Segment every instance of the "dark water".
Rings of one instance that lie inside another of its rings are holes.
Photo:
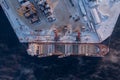
[[[0,80],[120,80],[120,38],[120,17],[116,25],[116,27],[113,33],[112,37],[110,41],[111,42],[110,47],[110,53],[103,58],[99,58],[81,57],[71,57],[60,59],[54,56],[54,57],[43,58],[39,58],[28,56],[25,50],[25,46],[19,43],[19,42],[11,26],[1,8],[0,9]],[[107,40],[104,42],[102,43],[108,44],[109,40]]]

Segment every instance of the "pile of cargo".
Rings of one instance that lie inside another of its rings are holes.
[[[37,0],[36,2],[38,6],[41,11],[47,18],[48,22],[52,22],[56,20],[56,19],[53,14],[52,10],[50,6],[47,2],[46,0]]]
[[[32,23],[32,24],[36,22],[39,22],[40,21],[38,15],[37,16],[37,11],[35,7],[30,1],[26,0],[18,0],[18,1],[20,4],[20,8],[18,9],[19,13],[20,14],[25,16],[25,18],[26,18],[31,21],[29,22]]]

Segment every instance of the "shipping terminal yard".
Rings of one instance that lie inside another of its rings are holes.
[[[120,0],[1,0],[0,3],[14,30],[18,38],[21,43],[28,43],[28,47],[27,51],[29,55],[34,56],[43,57],[55,55],[58,55],[58,59],[59,58],[65,57],[73,55],[82,56],[103,57],[109,52],[109,46],[100,43],[110,37],[112,33],[120,13],[119,6],[120,8]]]

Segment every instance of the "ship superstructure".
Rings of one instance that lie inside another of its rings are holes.
[[[1,0],[0,3],[8,18],[11,24],[21,43],[28,43],[28,54],[34,56],[38,55],[36,56],[42,57],[54,55],[59,55],[59,57],[63,57],[73,55],[77,55],[92,56],[101,57],[108,53],[109,50],[105,45],[99,44],[109,37],[112,33],[116,23],[118,17],[120,13],[119,6],[120,8],[120,1],[118,0]]]

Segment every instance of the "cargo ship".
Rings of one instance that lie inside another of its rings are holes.
[[[99,57],[104,57],[104,55],[105,55],[109,52],[109,48],[106,46],[102,44],[95,44],[93,43],[89,44],[91,43],[87,44],[83,43],[79,44],[81,43],[75,43],[77,44],[73,43],[72,44],[70,43],[33,43],[35,44],[31,43],[29,46],[29,49],[27,50],[29,55],[41,57],[45,57],[55,55],[57,55],[59,59],[60,58],[70,56],[84,56]]]
[[[55,55],[57,55],[59,59],[65,57],[70,56],[81,56],[100,57],[104,57],[109,51],[109,47],[101,43],[109,37],[110,37],[112,33],[120,13],[119,6],[120,8],[120,1],[118,0],[0,0],[0,4],[2,7],[7,17],[10,22],[12,27],[18,38],[20,42],[24,44],[26,43],[28,44],[28,48],[27,50],[28,54],[32,56],[45,57]]]

